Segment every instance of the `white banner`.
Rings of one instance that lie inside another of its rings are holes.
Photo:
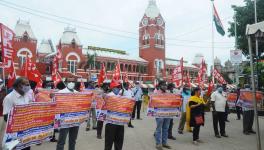
[[[242,63],[242,50],[231,50],[230,53],[230,58],[232,63],[234,64],[238,64]]]

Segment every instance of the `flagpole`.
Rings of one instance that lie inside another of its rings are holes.
[[[2,57],[3,69],[2,67],[3,79],[3,83],[6,88],[5,74],[5,64],[3,54],[3,40],[2,29],[2,25],[0,22],[0,31],[1,39],[1,43]]]
[[[214,0],[210,0],[212,1],[212,74],[213,72],[215,67],[214,60]],[[213,83],[214,85],[215,81],[214,76],[211,74]]]

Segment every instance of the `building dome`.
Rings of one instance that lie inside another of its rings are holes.
[[[192,64],[195,65],[199,65],[203,62],[201,61],[204,60],[204,55],[200,53],[199,53],[197,54],[196,54],[193,60]]]
[[[159,16],[160,12],[156,4],[156,0],[149,0],[149,4],[145,12],[146,16],[152,18],[150,19],[154,19]]]
[[[54,48],[51,40],[49,38],[48,40],[44,39],[43,39],[37,51],[39,52],[37,53],[49,54],[53,52],[54,52]]]
[[[34,34],[30,25],[29,21],[21,20],[19,19],[17,22],[16,26],[15,27],[14,31],[16,35],[16,37],[22,37],[26,34],[27,34],[29,38],[33,39],[37,39],[36,38]]]
[[[77,35],[76,28],[70,27],[69,26],[65,28],[62,36],[60,40],[61,40],[61,44],[72,44],[73,42],[77,45],[81,45],[80,41]]]
[[[221,65],[221,60],[220,59],[216,57],[214,60],[214,64],[217,65]]]

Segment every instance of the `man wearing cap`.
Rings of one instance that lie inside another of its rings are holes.
[[[104,150],[112,150],[112,147],[114,143],[115,150],[122,150],[124,137],[124,125],[120,125],[109,123],[107,123],[105,127],[105,146]],[[109,96],[115,96],[119,95],[121,87],[119,82],[115,81],[117,82],[112,82],[110,85],[110,87],[112,90],[113,91],[106,95]]]
[[[136,109],[137,111],[137,119],[140,120],[141,120],[140,115],[141,108],[142,102],[142,97],[143,93],[139,83],[138,80],[135,84],[135,88],[132,89],[135,100],[136,101],[132,115],[132,119],[136,118],[135,117]]]

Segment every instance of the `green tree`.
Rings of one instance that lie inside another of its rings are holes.
[[[238,48],[242,50],[244,55],[246,56],[250,55],[248,53],[248,45],[247,36],[245,35],[246,29],[247,24],[251,24],[255,23],[254,16],[254,1],[250,0],[244,0],[245,4],[245,6],[232,6],[232,7],[236,13],[237,27],[237,40]],[[264,20],[264,0],[257,0],[257,12],[258,22]],[[235,23],[233,22],[229,22],[230,26],[228,30],[230,38],[235,36]],[[259,50],[264,49],[264,43],[260,41],[259,46]],[[252,44],[253,48],[254,50],[255,48],[255,44]]]

